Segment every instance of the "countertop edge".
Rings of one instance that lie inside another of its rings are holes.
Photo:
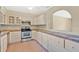
[[[68,34],[64,34],[66,33],[52,31],[43,29],[33,29],[34,32],[34,30],[40,32],[41,32],[52,35],[58,37],[62,38],[73,41],[79,43],[79,36]]]

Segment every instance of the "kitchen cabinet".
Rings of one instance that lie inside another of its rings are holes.
[[[48,44],[48,51],[52,52],[59,51],[58,46],[58,38],[55,36],[48,34],[49,43]]]
[[[6,21],[7,15],[7,9],[5,7],[1,6],[0,9],[0,24],[3,24],[7,23],[7,19]]]
[[[40,25],[45,25],[45,22],[44,15],[41,15],[36,18],[38,18],[37,21],[38,19],[37,24]]]
[[[1,44],[0,43],[1,46],[1,52],[6,52],[7,48],[7,42],[8,38],[7,40],[7,34],[3,35],[1,38],[1,42],[0,40]]]
[[[2,6],[0,9],[0,10],[4,16],[7,12],[7,9],[6,8]]]
[[[47,34],[41,32],[33,31],[32,38],[38,41],[44,48],[48,49],[48,41]]]
[[[41,32],[37,32],[37,40],[41,45],[42,43],[42,33]]]
[[[32,39],[38,40],[37,39],[37,31],[32,31]]]
[[[31,21],[31,25],[37,25],[37,20],[38,22],[37,17],[34,17]]]
[[[38,32],[38,31],[35,32],[34,33],[36,33],[34,34],[35,35],[34,37],[34,39],[36,39],[43,47],[46,48],[49,52],[57,52],[58,51],[58,52],[63,52],[63,51],[66,52],[67,50],[65,49],[65,39],[64,38],[61,38],[53,35],[47,34],[42,32]],[[35,34],[36,34],[36,35]]]
[[[5,15],[2,10],[2,6],[0,9],[0,24],[4,24],[5,18],[4,20],[5,16]]]
[[[48,34],[44,33],[41,33],[40,31],[42,38],[41,44],[44,46],[42,47],[45,47],[48,51],[49,40],[51,39],[48,38]]]
[[[49,42],[48,46],[48,50],[49,52],[54,51],[57,45],[57,41],[56,41],[54,36],[50,35],[48,35]]]
[[[73,41],[67,40],[65,40],[65,49],[67,49],[67,51],[76,52],[78,51],[79,53],[79,43]]]
[[[32,39],[33,39],[37,40],[41,45],[42,43],[42,33],[41,32],[33,31],[32,32]]]
[[[9,43],[14,43],[22,41],[21,40],[21,31],[12,31],[14,32],[10,32],[9,36],[10,38],[9,39]]]
[[[2,12],[0,12],[0,24],[4,24],[4,14],[3,16]]]
[[[32,19],[31,24],[32,25],[45,25],[46,23],[45,22],[44,15],[42,15],[34,17],[34,19]]]
[[[9,24],[21,25],[21,17],[9,16],[8,21]]]
[[[55,37],[58,39],[57,42],[57,51],[62,52],[66,52],[67,50],[65,48],[65,39],[60,37]]]
[[[65,48],[65,40],[66,39],[62,38],[52,35],[49,34],[48,36],[49,42],[48,47],[48,51],[53,52],[66,52],[67,50]]]

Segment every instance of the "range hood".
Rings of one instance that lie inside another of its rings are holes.
[[[29,21],[21,21],[22,24],[31,25],[31,22]]]

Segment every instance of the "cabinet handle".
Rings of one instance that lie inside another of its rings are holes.
[[[74,48],[73,46],[72,48]]]
[[[64,48],[66,48],[65,45],[65,39],[64,42]]]

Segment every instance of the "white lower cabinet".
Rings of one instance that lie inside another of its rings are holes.
[[[49,34],[44,33],[40,32],[38,32],[38,40],[40,44],[43,44],[41,45],[47,49],[47,50],[52,52],[55,51],[62,51],[58,48],[65,48],[63,47],[64,45],[63,46],[64,40],[62,39],[59,40],[59,38],[51,35]]]
[[[51,53],[52,52],[56,51],[57,43],[57,41],[54,36],[50,35],[48,35],[49,43],[48,49]]]
[[[20,42],[21,40],[21,31],[17,31],[13,32],[10,32],[9,44],[10,43]]]
[[[37,32],[37,40],[41,45],[42,43],[43,40],[42,39],[42,33],[41,32]]]
[[[32,39],[36,39],[37,35],[37,32],[36,31],[32,31]]]
[[[45,47],[48,51],[50,51],[50,52],[55,52],[55,51],[64,51],[64,39],[48,34],[42,32],[33,32],[34,35],[33,35],[34,37],[33,38],[35,38],[42,46]],[[34,34],[34,33],[36,33]],[[35,35],[36,34],[36,35]]]
[[[43,46],[48,50],[49,39],[48,38],[48,34],[43,33],[41,34],[42,38],[42,42],[41,40]],[[41,33],[41,32],[40,31],[40,33]]]
[[[41,32],[33,31],[32,34],[32,39],[34,39],[38,41],[41,45],[47,49],[48,49],[48,41],[47,34]]]
[[[7,34],[5,34],[5,35],[1,37],[1,52],[6,52],[7,48]]]
[[[65,49],[68,51],[75,52],[79,52],[79,43],[73,41],[67,40],[65,40]]]
[[[33,39],[37,40],[41,45],[42,43],[42,33],[41,32],[33,31],[32,32],[32,39]]]
[[[79,43],[73,41],[63,38],[58,37],[54,35],[46,34],[48,33],[38,32],[37,31],[33,33],[36,33],[34,35],[36,36],[32,37],[35,39],[44,47],[50,52],[67,52],[74,51],[72,52],[79,51]]]

